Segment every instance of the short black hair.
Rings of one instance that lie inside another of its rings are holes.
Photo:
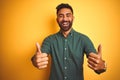
[[[62,3],[60,4],[56,7],[57,11],[56,13],[58,14],[58,11],[63,8],[67,8],[71,10],[72,14],[73,13],[73,9],[72,8],[69,4],[66,3]]]

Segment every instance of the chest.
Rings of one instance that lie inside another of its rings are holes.
[[[78,59],[77,58],[79,59],[83,57],[84,53],[84,45],[81,39],[79,38],[57,38],[52,42],[51,46],[51,50],[52,54],[51,52],[52,56],[61,57],[59,58],[68,57],[71,59],[72,58]]]

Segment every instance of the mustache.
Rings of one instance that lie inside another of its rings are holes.
[[[70,24],[70,21],[63,21],[60,23],[69,22]]]

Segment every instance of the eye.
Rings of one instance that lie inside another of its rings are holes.
[[[58,17],[61,18],[64,16],[61,14],[59,14]]]
[[[69,13],[65,16],[70,17],[73,15]]]

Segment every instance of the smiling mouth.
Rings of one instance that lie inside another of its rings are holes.
[[[69,22],[63,22],[62,25],[65,26],[69,26]]]

